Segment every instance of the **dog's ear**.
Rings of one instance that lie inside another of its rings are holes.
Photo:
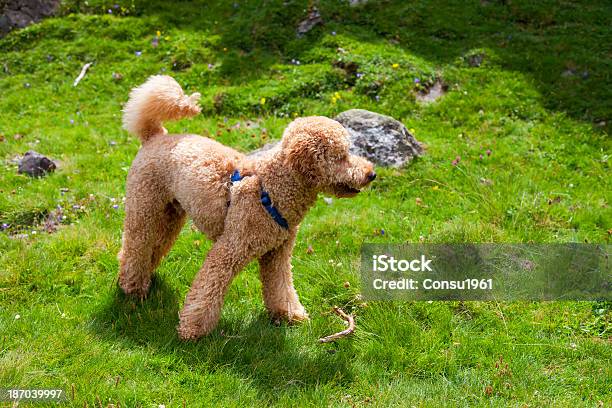
[[[290,134],[283,140],[282,147],[284,158],[284,164],[289,168],[299,173],[308,179],[314,181],[319,175],[316,159],[316,144],[310,135],[304,133]]]

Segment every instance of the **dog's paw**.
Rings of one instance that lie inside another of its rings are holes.
[[[280,310],[282,311],[270,311],[271,319],[275,325],[280,325],[284,321],[290,324],[293,324],[309,320],[309,316],[306,312],[303,307],[292,311]]]
[[[181,340],[186,341],[193,341],[197,340],[202,336],[201,329],[188,326],[189,325],[180,324],[177,328],[178,335]]]
[[[138,285],[131,282],[123,282],[120,278],[119,285],[126,296],[128,296],[140,299],[145,299],[148,295],[151,284],[150,281],[139,284]]]

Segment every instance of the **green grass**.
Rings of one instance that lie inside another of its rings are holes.
[[[610,3],[600,2],[385,2],[352,8],[344,1],[318,1],[325,23],[299,39],[294,31],[309,5],[306,1],[274,2],[142,2],[103,2],[65,2],[60,16],[0,38],[0,223],[10,224],[0,235],[0,387],[65,387],[71,406],[118,404],[122,406],[292,405],[297,406],[600,406],[612,405],[612,307],[610,302],[437,302],[431,303],[365,302],[359,298],[358,258],[363,242],[609,242],[612,225],[609,130],[612,110]],[[131,88],[160,71],[173,75],[186,89],[203,93],[203,116],[169,125],[170,131],[203,133],[245,152],[279,136],[294,115],[332,115],[356,107],[387,113],[403,121],[427,147],[427,154],[402,170],[376,169],[380,176],[372,187],[355,198],[326,204],[321,198],[302,224],[293,261],[297,289],[313,320],[295,327],[274,327],[265,316],[255,264],[250,266],[232,283],[218,330],[196,343],[180,343],[175,332],[178,310],[210,244],[188,225],[159,269],[150,297],[141,303],[124,298],[116,288],[125,177],[139,142],[120,129],[120,110]],[[31,179],[17,174],[14,158],[32,148],[58,161],[60,169],[44,179]],[[334,304],[356,314],[356,335],[331,345],[317,345],[317,338],[342,328],[340,320],[328,312]],[[415,102],[415,77],[424,82],[442,79],[450,91],[436,103],[425,105]],[[59,210],[65,218],[56,233],[45,233],[44,220]],[[85,62],[95,63],[77,88],[71,84]],[[468,56],[485,52],[482,67],[469,67]],[[356,64],[360,79],[344,66]],[[258,121],[258,127],[245,128],[246,120]],[[160,30],[159,47],[150,43]]]

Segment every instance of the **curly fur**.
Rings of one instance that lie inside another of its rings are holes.
[[[259,260],[264,300],[267,309],[273,317],[296,321],[309,318],[292,284],[291,257],[299,224],[315,201],[318,192],[325,191],[341,197],[354,196],[375,177],[372,164],[366,160],[349,154],[347,132],[338,122],[324,117],[310,117],[295,119],[284,131],[281,146],[265,157],[254,159],[210,139],[195,135],[185,134],[169,136],[162,126],[162,121],[196,115],[200,110],[197,101],[199,94],[186,96],[177,82],[169,76],[153,76],[141,86],[133,90],[124,110],[123,126],[142,140],[142,145],[128,174],[126,190],[126,214],[120,259],[119,285],[125,293],[143,297],[147,294],[154,271],[173,244],[188,215],[201,231],[214,242],[200,271],[196,276],[180,313],[178,332],[182,339],[196,339],[211,332],[219,320],[224,296],[233,277],[253,259]],[[289,229],[281,228],[266,211],[260,201],[262,187],[268,192],[273,204],[288,222]],[[229,183],[231,173],[237,169],[245,176],[240,182]]]

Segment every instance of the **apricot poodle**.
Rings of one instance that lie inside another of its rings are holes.
[[[287,126],[279,146],[263,157],[252,158],[210,139],[192,134],[168,135],[161,122],[193,116],[200,112],[198,92],[187,97],[177,82],[169,76],[152,76],[142,85],[132,90],[123,112],[123,127],[141,139],[142,146],[133,162],[127,178],[124,233],[119,257],[120,263],[119,285],[125,293],[143,297],[147,294],[153,272],[172,246],[188,216],[201,231],[214,242],[186,297],[179,319],[178,334],[182,339],[196,339],[211,332],[219,320],[224,296],[233,277],[253,259],[258,259],[266,309],[276,318],[298,321],[309,318],[292,284],[291,257],[299,225],[308,210],[315,202],[318,192],[326,192],[341,197],[352,197],[375,178],[372,162],[350,154],[347,132],[338,122],[324,117],[298,118]]]

